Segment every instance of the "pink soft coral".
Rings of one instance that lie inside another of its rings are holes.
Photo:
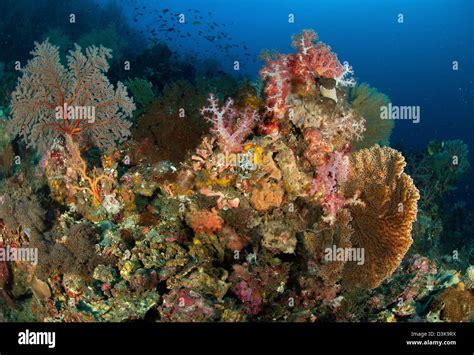
[[[238,110],[234,108],[234,104],[232,99],[228,98],[223,107],[219,107],[219,103],[216,97],[212,93],[208,99],[210,106],[201,108],[201,113],[213,126],[212,131],[217,137],[219,146],[224,152],[231,153],[236,153],[241,151],[243,143],[255,126],[258,119],[258,115],[256,111],[249,108],[248,107],[243,110]],[[210,116],[205,116],[206,114],[210,114]]]
[[[340,152],[336,151],[331,153],[330,152],[328,163],[321,165],[317,168],[317,175],[314,181],[314,190],[318,193],[322,194],[321,204],[323,208],[324,214],[323,220],[330,224],[334,224],[338,211],[345,206],[355,204],[362,204],[358,197],[360,196],[358,192],[351,198],[346,198],[343,193],[338,188],[347,181],[349,169],[349,158],[346,151]]]
[[[239,299],[247,306],[247,313],[253,315],[257,314],[261,311],[262,298],[258,292],[258,291],[253,288],[245,281],[241,281],[234,287],[234,292]]]

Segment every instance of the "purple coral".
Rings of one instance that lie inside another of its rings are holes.
[[[243,280],[236,285],[234,291],[236,295],[243,303],[247,305],[247,312],[252,315],[258,314],[261,310],[262,298],[258,292],[250,286],[247,282]]]
[[[330,224],[334,224],[336,217],[338,211],[345,206],[353,204],[359,204],[363,203],[358,198],[358,193],[353,197],[348,200],[338,188],[347,181],[349,170],[349,158],[346,151],[336,151],[331,153],[327,163],[318,167],[317,170],[317,176],[314,181],[314,191],[323,195],[321,204],[323,208],[324,212],[323,220]]]
[[[225,153],[236,153],[242,150],[242,144],[255,126],[258,119],[258,115],[256,111],[247,107],[243,110],[235,109],[233,100],[229,97],[225,102],[223,107],[219,107],[218,99],[211,93],[208,99],[210,106],[201,108],[201,114],[213,125],[212,132],[218,137],[218,145]],[[211,116],[204,116],[209,113]]]

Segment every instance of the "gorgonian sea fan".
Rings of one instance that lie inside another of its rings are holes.
[[[120,81],[115,89],[105,75],[109,68],[108,60],[112,57],[110,48],[92,46],[87,48],[84,55],[77,44],[67,57],[67,69],[60,63],[59,48],[46,41],[42,43],[35,43],[35,49],[30,53],[34,56],[22,70],[22,75],[12,96],[12,119],[9,126],[14,135],[21,135],[29,147],[34,147],[44,152],[51,147],[55,139],[69,135],[74,137],[75,141],[81,142],[107,150],[114,147],[116,143],[124,141],[130,133],[129,129],[131,124],[126,118],[130,116],[135,108],[133,100],[128,97],[126,88]],[[78,116],[73,119],[67,114],[67,110],[58,110],[66,107],[73,108],[82,107],[93,108],[94,116],[93,120]]]

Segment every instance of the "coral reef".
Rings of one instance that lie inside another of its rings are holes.
[[[78,46],[70,54],[67,69],[60,64],[58,48],[47,42],[35,45],[34,57],[24,70],[12,98],[12,123],[25,138],[14,148],[28,160],[0,184],[0,245],[30,247],[39,251],[38,264],[0,262],[0,306],[4,320],[79,322],[140,320],[168,322],[319,321],[409,321],[421,319],[455,321],[472,319],[472,266],[462,275],[452,268],[440,267],[428,256],[408,252],[414,233],[437,233],[428,212],[416,223],[420,193],[408,173],[416,172],[397,150],[374,143],[387,143],[391,126],[382,126],[374,119],[377,108],[389,99],[365,85],[346,90],[355,85],[352,66],[340,63],[335,53],[309,29],[293,37],[294,54],[262,53],[261,82],[238,81],[202,64],[203,76],[187,61],[174,62],[170,48],[156,43],[136,57],[137,77],[125,82],[138,106],[130,141],[120,145],[128,136],[134,104],[120,82],[115,90],[105,75],[111,53],[103,47],[90,47],[83,56]],[[421,160],[429,173],[416,175],[415,182],[430,179],[452,186],[467,168],[465,147],[459,141],[432,148]],[[54,107],[65,103],[96,106],[96,123],[55,120]],[[446,156],[459,155],[458,165],[446,173]],[[39,148],[41,160],[31,159],[23,144]]]

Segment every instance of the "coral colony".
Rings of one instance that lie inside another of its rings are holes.
[[[292,38],[293,54],[263,51],[259,81],[237,83],[223,76],[192,84],[182,79],[161,84],[162,96],[156,99],[149,80],[138,78],[114,84],[107,77],[112,50],[96,45],[83,49],[76,44],[62,62],[60,48],[47,41],[36,44],[12,94],[9,124],[1,126],[3,158],[12,153],[11,143],[17,136],[16,147],[35,169],[24,166],[7,175],[0,193],[0,242],[9,255],[0,254],[1,319],[69,322],[122,321],[145,318],[160,321],[384,321],[423,320],[465,321],[473,318],[472,303],[473,267],[465,275],[437,266],[413,238],[429,232],[437,239],[435,225],[437,210],[428,209],[468,171],[467,148],[460,140],[431,145],[427,154],[411,157],[418,163],[409,167],[402,153],[387,146],[393,121],[380,119],[380,108],[387,110],[388,98],[366,84],[356,85],[353,68],[346,61],[342,64],[329,46],[319,40],[314,30],[304,30]],[[20,248],[39,251],[34,264],[27,258],[12,263],[9,253]],[[460,158],[455,168],[448,168],[453,154]]]

